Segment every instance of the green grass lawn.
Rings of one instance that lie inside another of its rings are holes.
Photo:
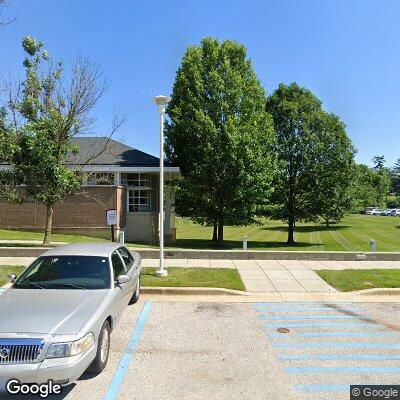
[[[20,275],[25,268],[26,267],[20,266],[0,266],[0,287],[7,283],[7,276],[9,273],[13,273],[17,275]]]
[[[241,249],[243,236],[248,236],[249,242],[247,247],[251,250],[288,250],[311,251],[369,251],[370,247],[369,243],[371,239],[377,240],[377,251],[400,251],[400,218],[362,215],[351,215],[344,218],[340,223],[332,225],[328,229],[323,223],[298,223],[296,227],[295,239],[298,243],[294,246],[287,246],[285,242],[287,238],[287,229],[286,225],[278,221],[263,219],[261,225],[256,226],[236,227],[229,226],[225,227],[226,249]],[[210,241],[212,234],[212,227],[197,225],[186,219],[177,218],[177,243],[169,248],[186,249],[190,248],[197,249],[210,249],[215,248],[215,244]],[[5,239],[23,240],[32,239],[40,240],[44,237],[41,233],[0,230],[0,240]],[[85,236],[54,234],[53,241],[73,242],[94,241],[106,241],[101,239]],[[155,246],[132,242],[131,247],[145,247],[150,248]]]
[[[400,218],[362,215],[351,215],[346,217],[339,223],[326,228],[324,224],[298,223],[296,227],[295,239],[298,245],[290,247],[286,245],[287,229],[285,225],[279,221],[263,220],[263,225],[259,226],[233,227],[229,226],[225,228],[226,249],[242,249],[242,238],[246,235],[249,241],[248,248],[255,250],[289,250],[312,251],[370,251],[370,239],[377,240],[377,251],[400,251]],[[179,218],[177,222],[177,243],[175,247],[182,248],[212,248],[213,244],[210,240],[212,236],[212,227],[197,225],[188,220]]]
[[[42,232],[20,231],[16,231],[10,230],[0,229],[0,240],[37,240],[42,241],[44,236]],[[64,234],[58,234],[54,233],[56,234],[52,234],[52,241],[55,242],[99,242],[97,241],[103,242],[107,241],[106,239],[98,238],[87,236]],[[6,244],[2,243],[4,244],[0,244],[0,247],[9,246],[15,246],[15,244]]]
[[[141,286],[164,287],[199,287],[224,288],[244,291],[245,289],[244,285],[237,270],[236,269],[218,268],[190,268],[168,267],[168,276],[160,278],[155,276],[156,268],[143,268],[141,275]]]
[[[344,292],[375,288],[400,288],[400,270],[386,269],[372,269],[370,270],[322,270],[316,271],[320,277],[332,286],[337,289]]]

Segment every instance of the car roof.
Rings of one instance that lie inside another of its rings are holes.
[[[105,242],[103,243],[80,243],[63,245],[57,246],[43,253],[42,256],[60,256],[65,255],[88,256],[92,256],[107,257],[115,250],[123,246],[119,243],[109,243]]]

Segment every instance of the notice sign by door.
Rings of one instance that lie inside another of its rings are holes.
[[[107,225],[111,226],[113,225],[117,225],[117,213],[116,209],[110,209],[106,211],[106,213]]]

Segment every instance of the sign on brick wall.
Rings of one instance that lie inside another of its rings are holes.
[[[117,213],[116,209],[110,209],[106,211],[107,226],[108,225],[117,225]]]

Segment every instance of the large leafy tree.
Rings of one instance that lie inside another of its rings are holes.
[[[391,192],[400,195],[400,157],[395,163],[391,170],[390,169],[391,183]]]
[[[79,133],[84,133],[92,121],[88,115],[106,88],[107,83],[102,80],[99,67],[88,59],[78,58],[74,64],[68,80],[64,78],[63,67],[60,62],[54,68],[42,43],[30,37],[24,37],[23,48],[26,54],[24,62],[25,78],[15,94],[10,90],[0,113],[0,157],[9,164],[11,168],[2,173],[2,193],[15,203],[32,199],[46,206],[46,218],[44,244],[48,244],[51,239],[52,224],[54,205],[79,188],[81,181],[81,174],[78,169],[72,170],[67,167],[66,158],[69,153],[74,153],[78,150],[72,143],[72,138]],[[24,183],[25,191],[18,187],[17,183]]]
[[[355,166],[351,188],[352,210],[354,212],[362,212],[367,207],[375,206],[386,207],[387,194],[390,188],[390,177],[384,167],[380,172],[373,168],[363,164],[359,164]]]
[[[287,243],[291,245],[295,244],[294,234],[296,221],[315,221],[322,215],[329,220],[339,218],[345,207],[345,204],[337,204],[334,199],[340,198],[340,192],[348,186],[348,182],[341,173],[340,169],[345,168],[344,174],[351,168],[353,153],[353,148],[345,132],[343,125],[336,116],[323,112],[321,101],[308,90],[294,83],[287,86],[283,84],[267,99],[266,109],[273,117],[277,137],[276,150],[278,161],[274,185],[272,216],[288,222],[288,234]]]
[[[219,246],[223,244],[224,226],[228,224],[243,225],[255,222],[257,206],[266,201],[270,190],[273,158],[270,151],[270,145],[273,139],[273,132],[271,120],[264,107],[265,101],[265,94],[249,60],[244,46],[229,40],[220,43],[215,38],[206,38],[198,45],[188,47],[177,73],[172,94],[172,99],[167,111],[170,120],[166,127],[166,152],[169,161],[176,163],[180,166],[182,179],[175,183],[177,187],[177,212],[182,216],[188,217],[198,223],[214,224],[214,239],[217,233]]]
[[[321,128],[319,132],[319,138],[318,153],[315,162],[316,171],[315,178],[315,186],[314,191],[316,196],[314,204],[315,210],[315,214],[323,218],[327,227],[332,221],[338,222],[344,217],[345,213],[350,211],[352,203],[351,192],[351,187],[353,179],[355,166],[354,161],[355,150],[346,132],[344,123],[334,114],[322,113]]]

